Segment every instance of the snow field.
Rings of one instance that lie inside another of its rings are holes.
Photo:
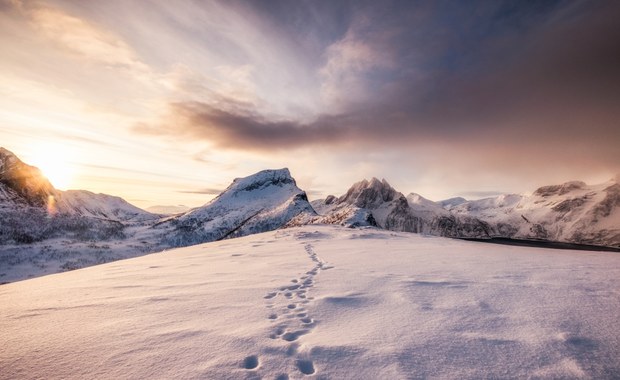
[[[478,243],[371,229],[355,229],[311,225],[188,247],[0,286],[0,378],[151,378],[286,379],[319,378],[349,379],[369,378],[413,379],[418,378],[465,379],[498,378],[616,378],[620,376],[620,286],[620,257],[617,253],[551,250]]]

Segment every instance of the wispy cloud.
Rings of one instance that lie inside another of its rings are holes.
[[[198,194],[213,195],[217,195],[223,192],[223,189],[205,188],[204,189],[192,190],[179,190],[178,193],[191,194]]]
[[[93,23],[81,18],[73,16],[60,9],[37,2],[21,2],[17,0],[13,0],[11,4],[25,16],[33,27],[55,45],[67,53],[79,58],[95,63],[118,68],[123,68],[138,71],[148,71],[148,66],[140,61],[131,47],[121,38],[110,31],[99,27]]]

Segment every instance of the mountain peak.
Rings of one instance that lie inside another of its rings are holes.
[[[250,191],[274,185],[281,187],[285,185],[291,185],[296,186],[296,183],[287,167],[282,169],[275,169],[264,170],[249,176],[242,178],[236,178],[227,190],[242,191]]]
[[[346,194],[339,199],[339,203],[349,203],[361,208],[371,208],[385,202],[389,202],[402,195],[399,193],[384,179],[381,181],[374,177],[369,181],[365,179],[356,183],[348,190]]]
[[[43,206],[47,204],[48,196],[54,193],[55,189],[47,179],[46,179],[38,168],[25,164],[14,154],[10,151],[4,148],[0,148],[0,184],[7,186],[14,191],[29,204],[35,206]]]
[[[247,177],[235,179],[231,185],[214,199],[205,205],[191,210],[170,220],[175,224],[175,233],[169,237],[172,244],[178,246],[216,240],[272,230],[283,226],[302,213],[311,216],[317,216],[310,204],[304,191],[298,188],[288,169],[284,168],[276,170],[264,170]]]

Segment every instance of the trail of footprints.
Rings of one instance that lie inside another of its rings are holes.
[[[275,340],[279,340],[288,345],[286,353],[295,360],[295,365],[299,372],[305,375],[311,375],[317,372],[313,361],[302,355],[298,351],[300,346],[297,340],[304,335],[311,333],[316,325],[315,321],[308,313],[306,307],[315,298],[308,295],[309,291],[314,285],[316,276],[323,270],[332,269],[315,253],[312,244],[305,244],[304,248],[310,259],[315,263],[314,267],[299,278],[292,279],[290,283],[266,294],[264,298],[267,302],[266,306],[269,312],[267,317],[273,325],[272,330],[268,337]],[[260,362],[256,355],[246,357],[243,361],[243,368],[250,370],[256,369]],[[282,374],[277,379],[288,379],[288,375]]]

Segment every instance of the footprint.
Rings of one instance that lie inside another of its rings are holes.
[[[300,372],[306,375],[310,375],[315,373],[315,369],[312,361],[310,360],[299,359],[296,361],[296,365]]]
[[[288,307],[286,308],[290,309],[294,309],[298,306],[294,304],[290,304],[286,306]]]
[[[251,370],[257,368],[259,364],[258,356],[254,355],[250,355],[252,356],[248,356],[243,360],[243,364],[242,367],[246,369]]]
[[[294,279],[290,281],[293,283],[297,283],[300,281],[296,279]]]
[[[307,317],[307,313],[303,312],[302,313],[298,313],[297,316],[298,317],[304,318]]]
[[[268,318],[269,319],[274,320],[278,318],[277,314],[273,313],[269,315]]]
[[[264,295],[264,299],[271,299],[275,297],[278,293],[276,292],[272,292],[268,293],[265,297]]]
[[[301,322],[305,324],[310,324],[314,322],[312,318],[307,317],[303,317],[305,318],[300,319]]]
[[[297,340],[299,337],[308,333],[308,330],[300,330],[298,331],[292,332],[288,332],[282,335],[282,339],[286,341],[291,342]]]
[[[281,374],[277,376],[275,380],[289,380],[289,378],[288,374]]]

